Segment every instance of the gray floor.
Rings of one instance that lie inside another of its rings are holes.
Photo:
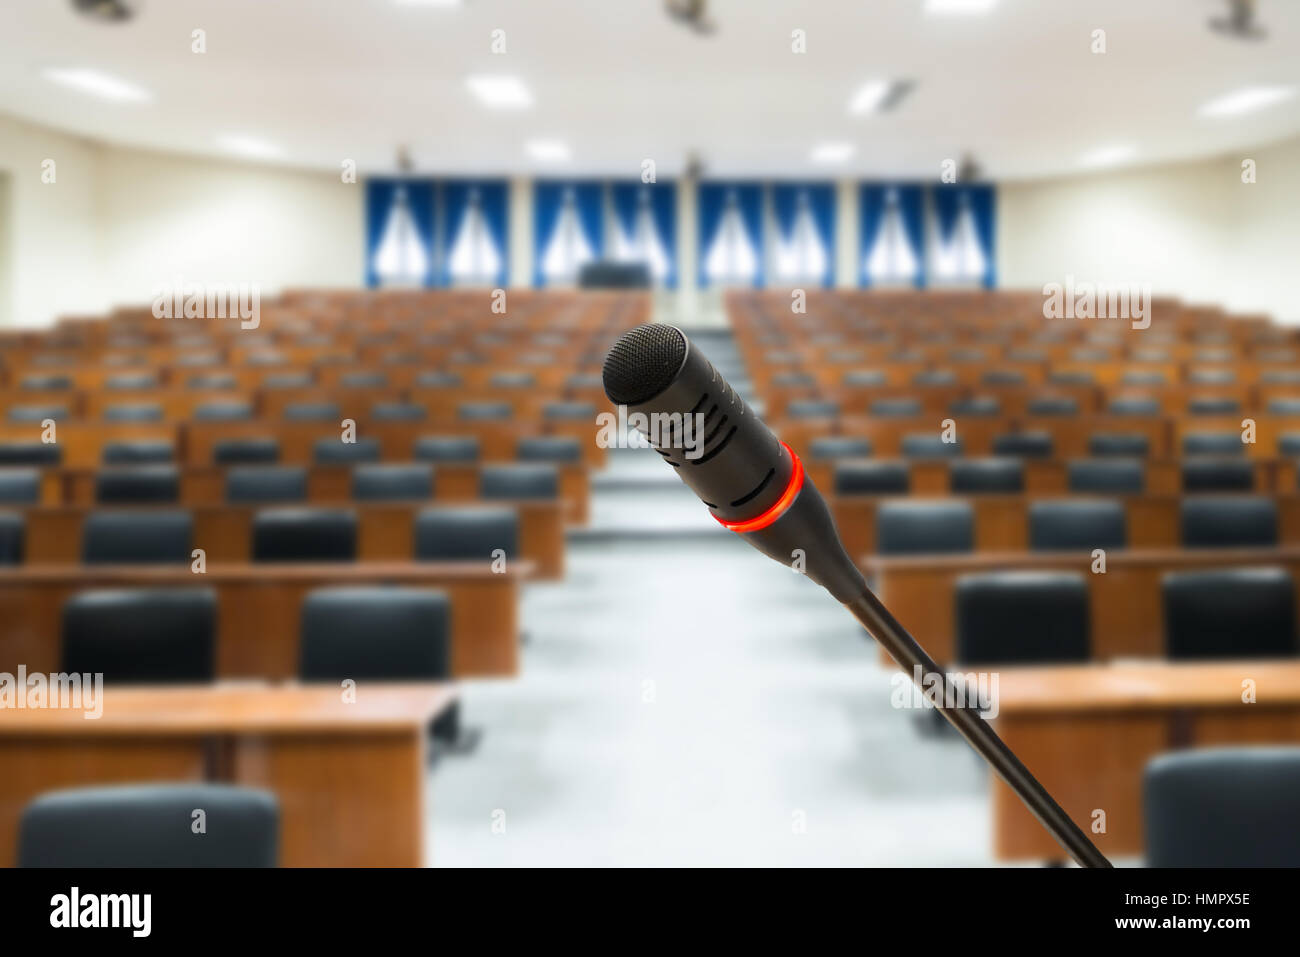
[[[958,738],[921,734],[918,713],[890,707],[890,672],[880,665],[873,646],[825,593],[724,533],[650,452],[622,450],[595,487],[593,528],[570,541],[566,581],[527,588],[522,615],[528,635],[517,680],[469,683],[464,689],[464,721],[484,733],[475,753],[441,758],[430,776],[429,858],[437,866],[673,865],[978,865],[991,863],[986,771]]]

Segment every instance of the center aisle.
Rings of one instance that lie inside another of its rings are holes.
[[[474,753],[443,757],[430,775],[430,859],[436,866],[675,865],[990,865],[987,772],[955,734],[923,734],[919,713],[891,707],[891,673],[879,664],[874,643],[818,587],[771,562],[711,522],[698,501],[648,450],[612,450],[610,468],[593,483],[593,527],[569,540],[567,577],[559,584],[529,586],[521,610],[527,634],[520,675],[514,681],[465,683],[463,720],[484,734]]]

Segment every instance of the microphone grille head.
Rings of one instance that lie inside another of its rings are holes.
[[[687,353],[687,339],[680,330],[668,324],[650,323],[633,328],[618,339],[607,354],[602,371],[603,386],[611,402],[622,405],[636,405],[654,398],[672,383],[681,369]]]

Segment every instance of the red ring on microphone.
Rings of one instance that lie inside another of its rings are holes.
[[[727,521],[715,515],[715,519],[726,528],[741,534],[757,531],[768,527],[780,518],[790,506],[802,488],[804,477],[804,471],[800,458],[782,441],[782,446],[793,460],[793,471],[786,489],[774,504],[755,518],[742,521]]]

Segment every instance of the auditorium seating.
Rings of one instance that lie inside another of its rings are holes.
[[[279,803],[274,795],[262,790],[210,784],[152,784],[63,790],[44,794],[32,801],[22,812],[18,845],[18,865],[24,867],[103,868],[150,867],[275,867],[279,859]],[[192,828],[194,809],[201,809],[205,818],[203,830]]]
[[[1150,867],[1295,867],[1300,865],[1300,832],[1293,826],[1300,809],[1300,747],[1216,748],[1160,755],[1146,766],[1143,781],[1143,812],[1146,839],[1145,862]]]

